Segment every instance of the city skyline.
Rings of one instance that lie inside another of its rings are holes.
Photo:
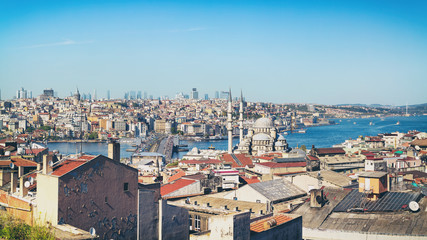
[[[168,96],[172,99],[179,92],[190,93],[192,88],[197,88],[201,99],[206,92],[212,98],[217,92],[230,88],[237,93],[243,88],[245,98],[254,102],[335,104],[348,103],[398,105],[426,103],[424,92],[427,87],[427,70],[424,66],[427,61],[427,20],[424,16],[426,4],[421,1],[402,2],[398,1],[360,1],[342,2],[326,1],[280,2],[217,1],[210,3],[187,1],[177,3],[165,1],[157,2],[111,1],[100,3],[84,1],[63,2],[49,1],[29,1],[24,4],[15,2],[0,2],[0,36],[0,75],[2,99],[11,99],[22,86],[38,96],[47,88],[52,88],[63,98],[77,87],[86,93],[97,93],[98,98],[106,98],[109,90],[112,98],[123,98],[124,93],[133,90],[146,92],[154,96]]]

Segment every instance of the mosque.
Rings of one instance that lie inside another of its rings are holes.
[[[268,118],[264,117],[257,119],[253,125],[253,126],[248,129],[248,134],[245,136],[243,136],[243,97],[241,94],[239,111],[240,115],[239,121],[240,135],[240,142],[237,148],[234,152],[237,153],[244,153],[252,155],[259,155],[263,154],[267,152],[278,151],[285,151],[289,150],[287,142],[283,135],[278,134],[275,126],[272,120]],[[227,127],[228,131],[228,144],[229,148],[228,152],[231,153],[233,152],[232,145],[231,141],[232,141],[231,127],[232,123],[231,114],[231,89],[228,104],[228,123]]]

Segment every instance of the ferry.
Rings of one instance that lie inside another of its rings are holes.
[[[209,139],[212,140],[224,140],[228,138],[226,136],[216,135],[214,136],[209,136]]]

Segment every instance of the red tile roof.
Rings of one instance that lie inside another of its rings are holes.
[[[2,139],[1,138],[0,143],[13,142],[17,142],[17,144],[22,144],[27,143],[23,140],[18,138],[19,139],[8,138],[4,138],[6,139]]]
[[[267,162],[263,163],[255,163],[258,165],[267,166],[265,167],[274,168],[279,168],[296,167],[304,167],[306,166],[306,162],[288,162],[280,163],[270,162]]]
[[[410,144],[413,146],[427,147],[427,138],[425,139],[417,139],[411,142]]]
[[[172,182],[179,179],[180,178],[186,175],[184,171],[180,170],[178,170],[176,174],[172,175],[168,180],[168,182]]]
[[[71,171],[79,167],[88,161],[84,160],[70,159],[65,160],[65,161],[54,167],[54,171],[50,174],[56,176],[62,176]]]
[[[221,162],[220,160],[214,159],[209,159],[207,160],[184,160],[180,161],[180,163],[187,164],[220,164]]]
[[[40,153],[41,152],[42,152],[48,148],[41,148],[39,149],[24,149],[26,150],[26,154],[32,154],[36,155]]]
[[[26,167],[36,167],[37,165],[37,163],[33,161],[25,159],[18,157],[14,157],[12,158],[11,159],[11,160],[15,165],[19,167],[19,166]]]
[[[241,164],[237,163],[230,154],[223,154],[221,158],[223,161],[227,163],[231,163],[233,168],[243,168],[247,166],[252,167],[253,165],[252,159],[248,156],[245,154],[234,154]]]
[[[315,156],[309,155],[307,155],[307,158],[312,161],[319,161],[319,158]]]
[[[178,179],[178,180],[172,183],[167,184],[162,186],[161,187],[160,192],[161,190],[161,196],[164,196],[177,190],[184,187],[196,182],[196,180],[188,179]]]
[[[241,176],[241,177],[247,184],[251,184],[256,183],[261,181],[255,176],[251,178],[248,178],[244,176]]]
[[[96,158],[96,156],[90,155],[84,155],[82,156],[81,156],[77,159],[67,159],[55,166],[54,167],[53,171],[51,174],[55,176],[62,176],[71,171],[79,167],[85,163],[95,158]]]
[[[263,224],[271,220],[276,222],[276,226],[280,225],[293,219],[294,218],[281,214],[279,215],[278,215],[263,219],[259,221],[254,222],[250,224],[250,231],[257,232],[262,232],[268,230],[269,228],[266,229]],[[274,227],[273,225],[272,227]]]
[[[11,165],[9,164],[12,163],[10,160],[0,160],[0,167],[7,166]]]
[[[345,154],[345,150],[344,152],[343,148],[317,148],[314,150],[318,153],[317,154],[321,155],[336,154]]]

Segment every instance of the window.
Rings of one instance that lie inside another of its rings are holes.
[[[192,230],[193,230],[193,224],[192,219],[192,215],[189,215],[189,229]]]
[[[127,181],[125,184],[124,182],[124,187],[123,188],[124,192],[125,192],[129,191],[129,187]]]
[[[199,231],[200,229],[201,223],[200,216],[198,215],[195,216],[195,221],[194,226],[195,224],[195,230]]]
[[[261,200],[256,200],[256,203],[261,203]]]
[[[105,202],[107,205],[108,201],[108,197],[105,197]]]

